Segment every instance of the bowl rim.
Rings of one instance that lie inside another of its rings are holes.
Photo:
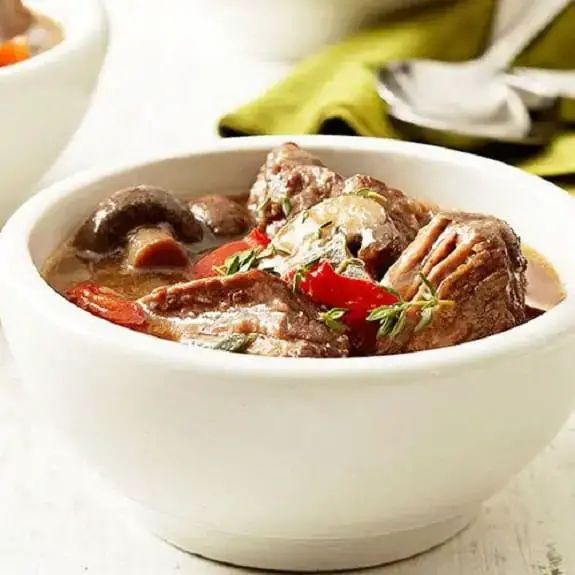
[[[557,345],[569,335],[575,335],[575,285],[571,282],[565,284],[566,300],[542,316],[505,332],[456,346],[397,355],[342,358],[283,358],[245,355],[198,348],[132,331],[97,318],[68,302],[47,284],[34,264],[29,246],[29,238],[36,225],[62,200],[101,180],[140,169],[148,165],[208,154],[250,150],[265,153],[274,146],[286,141],[294,141],[314,151],[329,148],[399,154],[451,164],[479,167],[513,176],[558,205],[559,209],[573,213],[575,222],[575,202],[568,193],[547,181],[497,161],[435,146],[396,140],[342,136],[289,136],[262,136],[222,140],[191,147],[186,152],[154,157],[104,170],[96,169],[81,172],[48,187],[31,198],[14,213],[0,235],[1,284],[9,289],[16,289],[38,313],[59,327],[95,344],[107,346],[128,356],[140,356],[143,361],[156,360],[178,368],[194,368],[214,373],[233,370],[240,376],[264,376],[268,380],[291,380],[314,377],[331,381],[372,374],[410,377],[419,376],[427,380],[439,370],[480,367],[496,359],[515,360],[536,350]]]
[[[11,65],[0,67],[0,86],[5,82],[13,81],[17,77],[36,73],[39,69],[48,67],[64,59],[95,39],[107,36],[107,17],[102,0],[49,0],[39,3],[33,2],[30,9],[34,12],[47,17],[62,28],[63,36],[62,41],[51,48],[24,61]],[[60,11],[64,14],[66,22],[62,22]]]

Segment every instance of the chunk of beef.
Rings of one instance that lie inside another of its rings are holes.
[[[326,259],[337,267],[345,260],[356,257],[363,263],[367,272],[374,275],[385,266],[385,270],[397,258],[405,246],[400,240],[401,236],[394,222],[388,215],[384,207],[376,200],[358,195],[347,194],[338,197],[325,199],[287,222],[275,236],[271,244],[274,255],[270,262],[262,260],[263,267],[272,266],[280,275],[285,275],[290,269],[297,268],[319,258]]]
[[[202,228],[187,205],[171,193],[160,188],[142,185],[118,191],[102,202],[78,231],[73,241],[75,247],[82,251],[97,254],[105,254],[125,245],[129,232],[139,227],[161,224],[169,224],[175,232],[177,238],[185,242],[201,241],[203,234]]]
[[[320,160],[312,156],[293,143],[287,143],[271,151],[261,169],[256,181],[251,189],[248,201],[248,208],[256,221],[259,228],[265,230],[271,237],[281,227],[288,217],[292,217],[305,209],[314,205],[323,199],[338,193],[343,183],[343,178],[323,165]]]
[[[333,332],[319,319],[318,310],[314,303],[304,295],[294,294],[288,285],[277,277],[259,270],[253,270],[229,276],[203,279],[160,288],[139,300],[149,316],[152,331],[171,332],[171,338],[183,341],[193,341],[197,338],[236,334],[254,334],[258,336],[247,348],[245,352],[266,355],[300,357],[338,357],[348,355],[348,337]]]
[[[382,182],[370,176],[355,175],[345,180],[341,194],[360,194],[376,200],[385,209],[385,216],[388,233],[384,245],[374,245],[373,250],[376,262],[380,267],[379,272],[385,271],[389,265],[398,258],[400,254],[415,237],[420,228],[428,223],[431,217],[429,207],[419,200],[407,196],[398,190],[388,187]],[[368,258],[373,259],[369,254],[365,254]],[[383,252],[378,256],[379,252]]]
[[[126,260],[129,265],[134,268],[177,268],[186,267],[189,263],[189,259],[184,246],[175,239],[170,230],[160,227],[153,227],[151,228],[139,228],[132,233],[129,238]]]
[[[335,236],[341,235],[345,237],[347,257],[356,257],[364,263],[367,272],[373,277],[379,279],[415,237],[422,224],[429,220],[429,211],[421,202],[407,197],[399,191],[388,188],[381,182],[370,177],[357,175],[346,180],[342,189],[333,197],[325,199],[292,218],[276,234],[272,243],[278,252],[291,255],[276,257],[279,273],[285,273],[285,268],[297,267],[326,251]],[[342,262],[329,258],[335,266]]]
[[[215,194],[211,195],[205,195],[190,201],[190,206],[192,211],[196,218],[206,224],[216,236],[232,236],[244,234],[253,226],[253,220],[248,210],[242,205],[228,197]]]
[[[383,283],[396,289],[406,302],[420,299],[425,287],[420,276],[422,272],[437,290],[437,296],[443,300],[450,300],[454,305],[440,305],[433,315],[431,324],[424,329],[416,330],[421,313],[414,308],[408,315],[407,322],[396,338],[386,337],[378,341],[377,354],[409,352],[450,346],[488,336],[511,328],[525,321],[526,261],[522,254],[519,239],[507,223],[494,217],[460,212],[440,212],[419,233],[397,262],[388,270]]]

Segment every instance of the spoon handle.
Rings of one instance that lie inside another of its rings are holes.
[[[527,9],[520,21],[493,43],[479,59],[483,66],[493,71],[501,71],[508,68],[527,45],[532,41],[568,7],[575,0],[533,0],[531,7]]]

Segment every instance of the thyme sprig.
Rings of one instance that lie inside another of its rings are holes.
[[[357,195],[365,198],[374,200],[379,201],[386,201],[386,199],[383,195],[368,187],[364,187],[355,191],[355,195]]]
[[[308,272],[319,262],[321,258],[317,257],[307,262],[295,270],[293,274],[292,281],[292,290],[295,294],[299,290],[299,286],[305,277]]]
[[[353,257],[347,257],[337,266],[336,271],[339,274],[344,274],[350,266],[356,266],[364,269],[365,265],[361,259]]]
[[[288,217],[292,210],[292,204],[290,198],[286,195],[281,201],[281,206],[283,213],[286,218]]]
[[[258,205],[256,209],[259,213],[263,215],[265,214],[267,209],[270,205],[272,201],[270,195],[269,197],[269,193],[266,193],[262,202]]]
[[[214,267],[215,271],[220,275],[227,276],[242,272],[246,272],[257,267],[261,250],[258,248],[255,248],[247,250],[234,254],[226,259],[223,265]]]
[[[344,308],[332,308],[324,312],[320,313],[320,319],[324,322],[326,326],[334,331],[338,332],[342,332],[346,330],[346,326],[341,320],[348,311],[348,309]]]
[[[214,342],[210,341],[206,342],[199,340],[191,340],[189,344],[199,347],[215,350],[219,350],[237,353],[245,353],[250,346],[254,343],[258,336],[257,334],[253,333],[248,334],[234,333],[226,336]]]
[[[421,272],[419,273],[424,288],[420,296],[420,299],[408,301],[404,300],[397,291],[386,287],[387,290],[399,297],[399,301],[393,304],[381,306],[371,311],[367,318],[367,321],[378,321],[380,324],[377,335],[378,338],[388,337],[395,338],[400,334],[405,326],[409,312],[415,309],[420,310],[420,319],[414,330],[417,333],[428,327],[432,323],[434,314],[439,308],[453,305],[455,303],[451,300],[443,300],[439,298],[436,287],[432,285],[426,275]]]

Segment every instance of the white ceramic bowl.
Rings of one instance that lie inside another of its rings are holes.
[[[192,348],[129,331],[94,317],[68,303],[47,286],[37,271],[50,253],[101,200],[117,188],[144,182],[168,187],[183,195],[230,189],[248,189],[267,152],[281,137],[225,140],[182,157],[154,161],[112,172],[76,176],[36,195],[14,215],[4,230],[0,246],[2,323],[25,383],[94,467],[130,499],[153,531],[184,549],[236,564],[295,570],[337,569],[364,566],[402,558],[436,545],[467,525],[483,504],[552,439],[568,415],[574,400],[573,355],[575,347],[575,201],[554,185],[494,161],[442,149],[403,142],[326,136],[296,139],[342,174],[367,173],[413,194],[452,207],[495,214],[508,220],[527,242],[548,257],[560,273],[568,295],[564,302],[543,316],[508,332],[456,347],[397,356],[338,359],[294,359],[247,356]]]
[[[0,124],[2,135],[0,139],[0,226],[10,214],[32,192],[32,187],[55,160],[81,122],[91,97],[103,59],[107,42],[107,26],[105,16],[98,0],[31,0],[26,3],[36,11],[49,17],[62,27],[65,39],[59,45],[23,63],[0,68]]]
[[[327,44],[333,43],[356,31],[375,16],[381,16],[399,8],[403,8],[418,3],[429,2],[427,0],[192,0],[202,8],[202,17],[209,17],[215,20],[222,28],[223,37],[232,41],[234,47],[264,58],[295,60],[312,54]]]

